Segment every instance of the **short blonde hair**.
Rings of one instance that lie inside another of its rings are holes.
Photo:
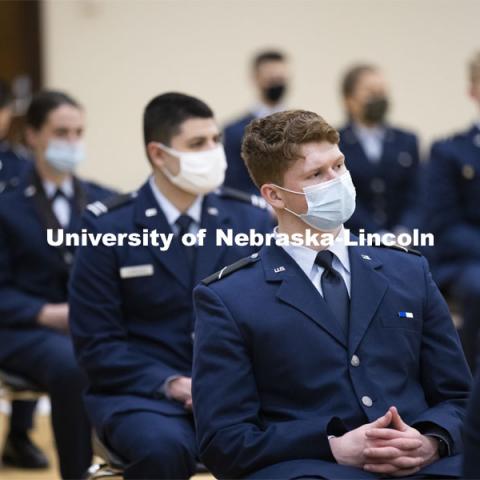
[[[477,51],[471,60],[469,64],[469,69],[470,79],[472,83],[475,82],[480,81],[480,51]]]

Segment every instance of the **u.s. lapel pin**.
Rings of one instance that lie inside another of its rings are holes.
[[[214,216],[218,216],[219,211],[218,210],[216,207],[209,207],[207,211],[208,213],[209,214]]]
[[[147,217],[151,217],[157,215],[157,209],[155,208],[148,208],[145,212],[145,216]]]
[[[413,319],[414,317],[413,313],[412,312],[402,311],[397,313],[400,318],[408,318]]]
[[[285,271],[285,267],[284,266],[280,266],[275,268],[274,267],[274,272],[277,273]]]
[[[363,254],[360,256],[365,260],[371,260],[371,257],[369,255]]]

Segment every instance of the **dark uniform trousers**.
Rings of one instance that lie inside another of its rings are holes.
[[[19,184],[21,176],[31,163],[23,149],[13,147],[6,141],[0,141],[0,193],[7,189],[10,184]],[[36,401],[12,401],[10,424],[10,430],[14,432],[24,432],[30,430],[33,426],[33,415],[36,405]]]
[[[127,479],[189,478],[194,472],[197,454],[192,414],[180,403],[165,396],[164,387],[167,380],[175,376],[191,377],[193,332],[192,277],[194,284],[217,269],[252,252],[252,247],[215,245],[216,229],[232,229],[235,233],[246,232],[251,228],[262,234],[273,230],[272,217],[267,210],[252,206],[250,196],[223,191],[206,195],[203,200],[200,227],[207,230],[205,245],[197,248],[193,272],[184,249],[176,237],[168,250],[161,251],[159,246],[84,247],[78,251],[70,284],[71,329],[79,362],[88,374],[89,386],[86,397],[87,410],[99,435],[128,464],[124,474]],[[92,205],[84,220],[84,228],[93,233],[119,233],[138,234],[144,231],[172,234],[171,229],[147,182],[139,191],[104,203]]]
[[[35,169],[31,169],[18,186],[0,196],[0,367],[24,376],[37,384],[49,394],[52,407],[52,422],[62,478],[77,479],[83,476],[91,461],[90,428],[82,400],[82,392],[86,385],[85,376],[79,369],[75,360],[71,339],[67,334],[41,327],[36,322],[37,315],[46,303],[67,303],[67,287],[70,266],[74,252],[69,249],[47,245],[47,228],[60,228]],[[71,219],[68,231],[78,230],[80,213],[88,202],[110,195],[109,191],[95,185],[74,179],[75,196],[72,205]]]
[[[420,228],[421,218],[421,213],[417,207],[419,199],[419,186],[421,182],[421,176],[419,166],[419,154],[417,137],[412,133],[386,125],[383,143],[382,154],[378,162],[371,162],[367,156],[356,134],[352,124],[348,124],[339,130],[340,136],[339,146],[346,159],[346,164],[350,172],[357,192],[355,212],[345,226],[357,233],[361,228],[368,232],[391,231],[398,227],[403,227],[409,229]]]
[[[472,369],[475,370],[480,350],[480,219],[480,130],[478,126],[474,126],[469,130],[433,144],[428,167],[428,202],[427,206],[428,230],[435,234],[435,246],[431,255],[432,270],[439,285],[459,300],[463,309],[463,325],[460,334],[467,359]]]
[[[206,280],[193,291],[196,317],[193,370],[193,401],[200,457],[216,478],[380,478],[363,470],[337,464],[330,449],[328,435],[339,435],[375,420],[395,404],[406,423],[426,434],[439,434],[449,446],[450,455],[423,469],[418,475],[437,478],[461,475],[461,432],[471,379],[447,306],[432,280],[426,260],[419,255],[382,247],[349,247],[351,286],[349,330],[347,335],[332,311],[309,279],[288,253],[279,246],[271,246]]]

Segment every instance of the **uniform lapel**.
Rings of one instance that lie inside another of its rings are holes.
[[[382,275],[380,271],[382,264],[374,258],[371,254],[372,249],[364,249],[361,247],[349,247],[349,253],[351,276],[351,292],[350,315],[349,338],[349,352],[354,352],[357,348],[368,328],[388,288],[387,279]]]
[[[383,167],[383,169],[387,175],[391,171],[392,167],[392,161],[396,161],[395,148],[395,134],[393,130],[387,126],[385,126],[385,132],[383,140],[381,157],[379,163],[379,165]]]
[[[51,203],[48,199],[39,176],[35,169],[32,169],[30,178],[24,191],[25,197],[30,197],[39,218],[45,229],[58,229],[62,228],[52,210]]]
[[[362,165],[362,169],[366,165],[371,165],[366,153],[363,148],[354,131],[353,127],[350,123],[346,128],[343,135],[343,141],[348,145],[351,150],[346,156],[347,166],[349,168],[356,166],[350,166],[348,162],[349,158],[360,159],[361,157],[361,161],[356,159],[356,162]]]
[[[159,233],[168,234],[173,234],[172,230],[154,196],[148,181],[139,190],[135,205],[135,223],[139,227],[141,235],[144,228],[150,232],[155,230]],[[151,245],[148,248],[152,254],[170,273],[175,278],[187,289],[191,289],[191,276],[188,263],[178,239],[175,237],[167,250],[161,252],[160,247],[156,247]]]
[[[473,154],[471,157],[476,165],[477,169],[480,165],[480,126],[474,125],[468,133],[467,137],[470,141],[469,143]]]
[[[268,282],[276,282],[280,283],[276,296],[280,300],[301,312],[336,339],[342,345],[346,348],[347,344],[345,334],[342,330],[339,323],[333,316],[323,299],[310,280],[296,263],[285,250],[278,246],[273,245],[270,247],[264,247],[261,252],[263,265],[265,270],[265,277]]]
[[[231,227],[230,217],[227,212],[223,209],[218,197],[214,194],[210,194],[205,196],[202,207],[202,214],[200,228],[206,229],[206,236],[204,246],[198,248],[195,265],[194,280],[194,285],[221,267],[220,261],[227,247],[223,242],[221,245],[216,246],[216,233],[217,229],[224,230]]]
[[[76,231],[79,229],[81,216],[87,205],[88,201],[85,185],[78,178],[74,177],[73,180],[74,194],[74,198],[70,202],[71,208],[70,221],[68,227],[68,231]]]
[[[42,182],[36,170],[32,168],[27,181],[26,186],[24,189],[24,195],[28,201],[30,200],[36,215],[41,224],[46,235],[47,228],[55,231],[62,228],[52,210],[51,203],[48,199],[44,190]],[[69,248],[62,245],[54,248],[60,257],[62,262],[67,270],[70,268],[73,260],[73,254]]]

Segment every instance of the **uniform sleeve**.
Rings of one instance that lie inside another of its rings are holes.
[[[87,373],[92,391],[114,394],[134,394],[152,397],[157,397],[166,379],[180,373],[168,366],[144,354],[129,340],[122,307],[122,296],[115,249],[103,246],[78,247],[70,284],[70,326],[78,361]],[[83,226],[91,233],[99,233],[93,221],[86,220]]]
[[[454,251],[458,257],[463,252],[471,258],[480,258],[480,229],[474,227],[464,219],[464,208],[460,202],[460,192],[457,183],[459,173],[448,149],[444,143],[436,143],[432,148],[428,170],[429,174],[428,185],[428,223],[431,230],[436,236],[436,243],[442,242],[442,249]]]
[[[446,303],[432,279],[426,260],[422,256],[426,287],[426,293],[424,322],[421,351],[421,379],[425,394],[426,400],[431,407],[421,414],[412,422],[412,426],[416,427],[428,424],[434,424],[448,432],[452,441],[453,453],[460,453],[462,449],[461,432],[471,385],[471,375],[468,367]]]
[[[46,300],[30,294],[15,284],[12,272],[13,268],[11,254],[11,250],[7,239],[8,235],[5,225],[0,222],[0,325],[9,327],[30,326],[37,324],[37,317],[42,307],[47,303]]]
[[[327,430],[333,434],[342,434],[332,430],[339,419],[319,416],[315,419],[283,421],[269,426],[265,425],[261,416],[261,405],[254,374],[249,349],[232,315],[212,289],[201,285],[194,290],[196,321],[193,372],[193,400],[197,431],[197,437],[201,459],[217,478],[240,478],[269,465],[287,460],[307,458],[322,459],[334,462],[327,436]]]

